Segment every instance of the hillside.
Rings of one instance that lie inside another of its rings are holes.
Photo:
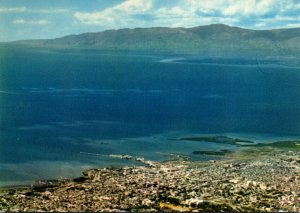
[[[91,33],[86,33],[78,35],[69,35],[64,37],[53,39],[35,40],[19,41],[14,43],[23,44],[27,44],[44,47],[65,48],[81,48],[131,50],[145,50],[166,51],[176,53],[180,53],[227,56],[230,55],[258,55],[295,56],[300,54],[300,28],[281,29],[269,30],[252,30],[229,26],[221,24],[214,24],[212,25],[202,26],[190,28],[168,28],[162,27],[109,30],[101,32]]]

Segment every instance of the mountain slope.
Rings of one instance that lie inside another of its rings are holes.
[[[106,49],[147,50],[166,51],[178,53],[189,53],[211,55],[287,55],[292,56],[299,55],[300,51],[300,28],[268,30],[252,30],[229,26],[220,24],[209,25],[190,28],[167,28],[163,27],[110,30],[94,33],[86,33],[78,35],[71,35],[55,39],[22,41],[16,43],[36,45],[44,47],[69,48],[87,48]]]

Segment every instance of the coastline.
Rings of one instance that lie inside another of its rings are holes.
[[[254,147],[226,154],[223,159],[204,162],[194,162],[183,159],[161,162],[152,162],[144,166],[116,168],[91,169],[83,172],[83,176],[71,180],[67,179],[52,181],[37,181],[32,187],[6,190],[0,194],[0,211],[118,211],[122,210],[129,211],[260,211],[291,211],[295,212],[300,211],[300,164],[299,149],[288,149],[264,147]]]
[[[31,185],[34,181],[42,179],[57,179],[61,177],[73,179],[81,175],[82,171],[93,168],[118,167],[144,165],[141,163],[123,159],[111,158],[109,154],[122,155],[129,155],[139,157],[143,157],[147,160],[157,161],[160,162],[176,158],[179,156],[188,158],[192,161],[198,161],[217,160],[223,157],[223,152],[234,151],[248,147],[239,146],[249,144],[240,142],[236,144],[233,139],[254,141],[248,145],[259,143],[272,143],[278,141],[299,141],[299,135],[268,134],[256,133],[205,133],[177,131],[167,132],[158,134],[154,134],[138,137],[132,137],[117,139],[96,139],[90,140],[87,138],[84,146],[73,151],[67,155],[59,153],[55,154],[50,150],[45,153],[44,159],[35,159],[35,155],[32,160],[20,160],[8,162],[17,158],[9,157],[9,152],[5,156],[9,161],[1,163],[0,174],[1,172],[0,188],[6,186],[25,185]],[[71,141],[61,141],[62,150]],[[34,153],[39,153],[40,147],[33,147]],[[38,134],[39,130],[32,132],[32,134]],[[72,157],[64,160],[64,156]],[[70,146],[80,145],[76,143]],[[209,139],[210,142],[204,141]],[[190,140],[184,140],[185,138]],[[54,139],[52,141],[56,143]]]

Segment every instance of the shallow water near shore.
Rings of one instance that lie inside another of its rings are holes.
[[[153,57],[119,54],[74,54],[21,50],[15,50],[1,57],[1,82],[0,89],[1,111],[0,136],[0,186],[32,183],[35,179],[49,179],[63,177],[78,177],[83,169],[99,167],[132,165],[136,162],[110,158],[110,154],[141,156],[148,160],[161,161],[170,159],[177,155],[187,156],[194,160],[210,160],[221,156],[193,155],[192,151],[227,150],[235,150],[240,147],[232,145],[197,141],[176,140],[188,136],[224,136],[265,143],[283,140],[299,140],[300,128],[300,92],[300,75],[299,68],[277,66],[258,68],[254,65],[248,66],[239,63],[239,66],[193,63],[168,63],[160,61],[171,57],[161,55]]]
[[[211,155],[197,155],[192,153],[195,151],[215,151],[222,150],[237,151],[242,148],[234,145],[214,143],[212,142],[198,141],[176,140],[179,138],[190,136],[224,136],[252,141],[256,143],[267,143],[285,140],[299,140],[299,136],[281,136],[270,134],[236,134],[232,133],[204,134],[189,133],[180,131],[182,132],[171,132],[149,136],[132,138],[110,139],[99,139],[83,138],[84,144],[80,143],[76,139],[66,138],[61,138],[60,141],[66,141],[64,153],[58,153],[48,147],[48,151],[40,152],[43,147],[31,147],[31,152],[29,153],[28,149],[24,150],[24,156],[31,154],[31,159],[24,162],[16,161],[1,163],[0,165],[1,177],[0,186],[27,185],[32,184],[35,180],[44,179],[71,178],[79,177],[84,170],[93,168],[114,167],[120,167],[138,165],[144,165],[141,163],[125,159],[116,159],[109,156],[110,154],[121,155],[129,155],[139,157],[143,157],[147,160],[158,161],[162,161],[176,159],[183,157],[192,161],[202,161],[223,159],[223,156]],[[82,147],[79,150],[78,146]]]

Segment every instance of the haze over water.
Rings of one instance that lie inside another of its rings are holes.
[[[0,185],[20,184],[29,183],[37,179],[79,176],[83,168],[106,166],[118,166],[133,163],[109,158],[108,154],[130,154],[152,160],[164,160],[169,158],[164,154],[169,153],[189,155],[195,160],[207,159],[207,157],[191,155],[193,150],[232,149],[236,148],[213,143],[181,141],[171,140],[190,134],[224,135],[250,139],[256,141],[266,141],[300,137],[300,78],[299,67],[289,67],[241,59],[226,59],[226,66],[221,59],[202,59],[184,60],[185,56],[155,55],[144,53],[101,52],[93,51],[81,53],[82,52],[26,50],[21,48],[10,50],[0,58],[1,72],[0,99],[1,103],[0,136]],[[96,153],[105,155],[97,157],[83,154],[80,152]]]

